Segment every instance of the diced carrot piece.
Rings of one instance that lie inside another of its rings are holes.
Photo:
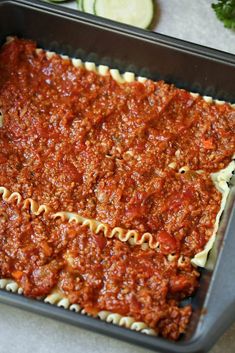
[[[23,272],[18,270],[14,271],[12,273],[13,278],[17,280],[20,280],[23,274]]]
[[[46,241],[42,241],[40,244],[41,248],[42,248],[45,255],[47,256],[51,256],[53,250],[52,249],[48,244]]]
[[[67,234],[69,235],[67,236],[71,239],[75,238],[77,234],[76,230],[70,229]]]
[[[213,140],[211,139],[207,139],[203,140],[203,145],[205,149],[210,149],[208,150],[213,149],[215,148],[215,147],[213,143]]]

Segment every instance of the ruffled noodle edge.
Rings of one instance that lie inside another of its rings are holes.
[[[60,56],[63,60],[70,61],[72,65],[76,68],[84,68],[88,71],[92,71],[99,75],[104,76],[110,74],[114,81],[120,84],[126,83],[130,83],[136,81],[141,82],[139,83],[144,83],[148,78],[141,76],[136,76],[135,73],[127,71],[122,74],[120,72],[118,69],[113,69],[106,65],[97,65],[93,62],[86,61],[84,62],[78,58],[70,58],[70,56],[57,54],[56,52],[43,50],[42,48],[36,48],[34,52],[39,55],[44,52],[48,60],[51,60],[55,56]],[[233,104],[222,100],[214,99],[212,97],[204,95],[205,96],[201,96],[207,103],[212,103],[222,105],[226,103],[235,109],[235,103]],[[13,36],[7,36],[6,39],[5,45],[15,40],[17,38]],[[199,93],[193,92],[189,92],[194,99],[200,97]]]
[[[97,315],[92,315],[90,314],[78,304],[71,304],[68,298],[62,295],[58,289],[54,289],[52,293],[44,298],[43,301],[48,304],[54,305],[60,308],[66,309],[80,314],[94,317],[107,322],[136,331],[149,335],[157,335],[156,331],[150,328],[143,322],[135,321],[133,317],[127,316],[123,316],[119,314],[108,311],[103,310],[98,312]],[[3,289],[9,292],[15,293],[21,295],[23,294],[23,289],[14,281],[10,279],[0,279],[0,289]]]

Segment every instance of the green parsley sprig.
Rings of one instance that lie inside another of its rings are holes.
[[[225,27],[228,28],[235,30],[235,0],[218,0],[218,2],[212,4],[212,8],[213,8],[219,20],[221,20],[224,24]]]

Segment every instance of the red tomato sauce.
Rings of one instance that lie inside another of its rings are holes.
[[[228,104],[216,105],[166,83],[150,81],[119,84],[108,75],[103,76],[72,65],[71,61],[56,55],[48,59],[45,52],[35,53],[36,44],[30,41],[16,39],[0,49],[0,110],[4,119],[0,128],[0,185],[21,193],[24,198],[30,197],[42,204],[49,205],[53,211],[71,211],[106,223],[110,226],[137,230],[140,235],[149,231],[158,243],[158,250],[144,249],[113,239],[106,239],[102,234],[94,235],[85,228],[40,217],[34,217],[16,207],[2,202],[0,209],[0,277],[14,278],[22,286],[25,295],[35,297],[48,295],[56,285],[69,297],[71,302],[80,304],[91,313],[108,310],[143,321],[165,337],[176,339],[185,331],[191,312],[191,307],[180,308],[180,300],[192,294],[198,285],[197,273],[190,264],[190,259],[202,249],[212,234],[215,218],[220,206],[221,196],[211,180],[210,173],[225,167],[231,161],[235,148],[235,110]],[[65,254],[72,254],[73,264],[68,265]],[[181,174],[178,169],[186,165],[190,170]],[[169,262],[168,254],[173,255],[173,260]],[[183,256],[183,264],[177,260]]]
[[[13,278],[23,289],[24,295],[31,297],[45,297],[56,287],[73,303],[78,303],[89,313],[94,315],[103,309],[126,316],[131,316],[137,321],[142,321],[162,335],[172,339],[177,339],[180,334],[184,332],[191,314],[191,306],[180,307],[180,301],[193,293],[198,284],[198,273],[191,265],[189,259],[185,257],[184,263],[178,264],[179,254],[171,261],[167,260],[164,249],[158,251],[150,249],[142,250],[139,245],[132,246],[128,243],[115,239],[106,239],[102,233],[94,234],[89,231],[87,227],[52,219],[48,216],[34,216],[13,204],[7,204],[1,201],[0,206],[0,273],[3,278]],[[161,233],[162,240],[170,235]]]

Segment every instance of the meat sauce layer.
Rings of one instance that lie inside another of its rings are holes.
[[[108,74],[104,76],[73,66],[70,60],[55,55],[48,59],[44,51],[35,52],[36,44],[30,41],[16,39],[2,47],[0,54],[0,185],[21,193],[24,199],[30,197],[42,204],[49,205],[53,211],[71,211],[106,223],[110,226],[136,230],[141,234],[149,231],[159,244],[157,251],[134,246],[115,239],[106,239],[102,234],[94,235],[86,228],[41,217],[35,217],[13,205],[2,202],[0,220],[0,277],[14,278],[22,286],[25,295],[35,297],[48,295],[56,285],[74,303],[80,303],[89,313],[96,313],[100,310],[108,310],[143,321],[165,337],[176,339],[185,331],[191,312],[191,307],[180,308],[180,301],[194,292],[198,285],[197,273],[190,264],[190,259],[203,248],[212,234],[216,216],[220,208],[221,196],[211,180],[210,173],[226,167],[235,152],[235,112],[229,104],[216,105],[166,83],[148,80],[144,83],[136,82],[119,84]]]
[[[179,259],[179,254],[169,261],[162,250],[143,249],[137,245],[133,246],[117,239],[106,239],[102,233],[94,234],[85,227],[71,223],[54,220],[48,216],[34,216],[12,204],[0,202],[0,266],[1,276],[5,278],[13,278],[23,289],[24,295],[32,297],[44,297],[50,294],[56,286],[72,303],[79,303],[88,313],[95,315],[102,310],[106,310],[126,316],[131,316],[137,321],[144,321],[147,325],[166,337],[177,339],[180,333],[184,332],[191,313],[191,306],[180,307],[180,301],[193,293],[198,284],[198,278],[199,274],[192,266],[189,258]]]

